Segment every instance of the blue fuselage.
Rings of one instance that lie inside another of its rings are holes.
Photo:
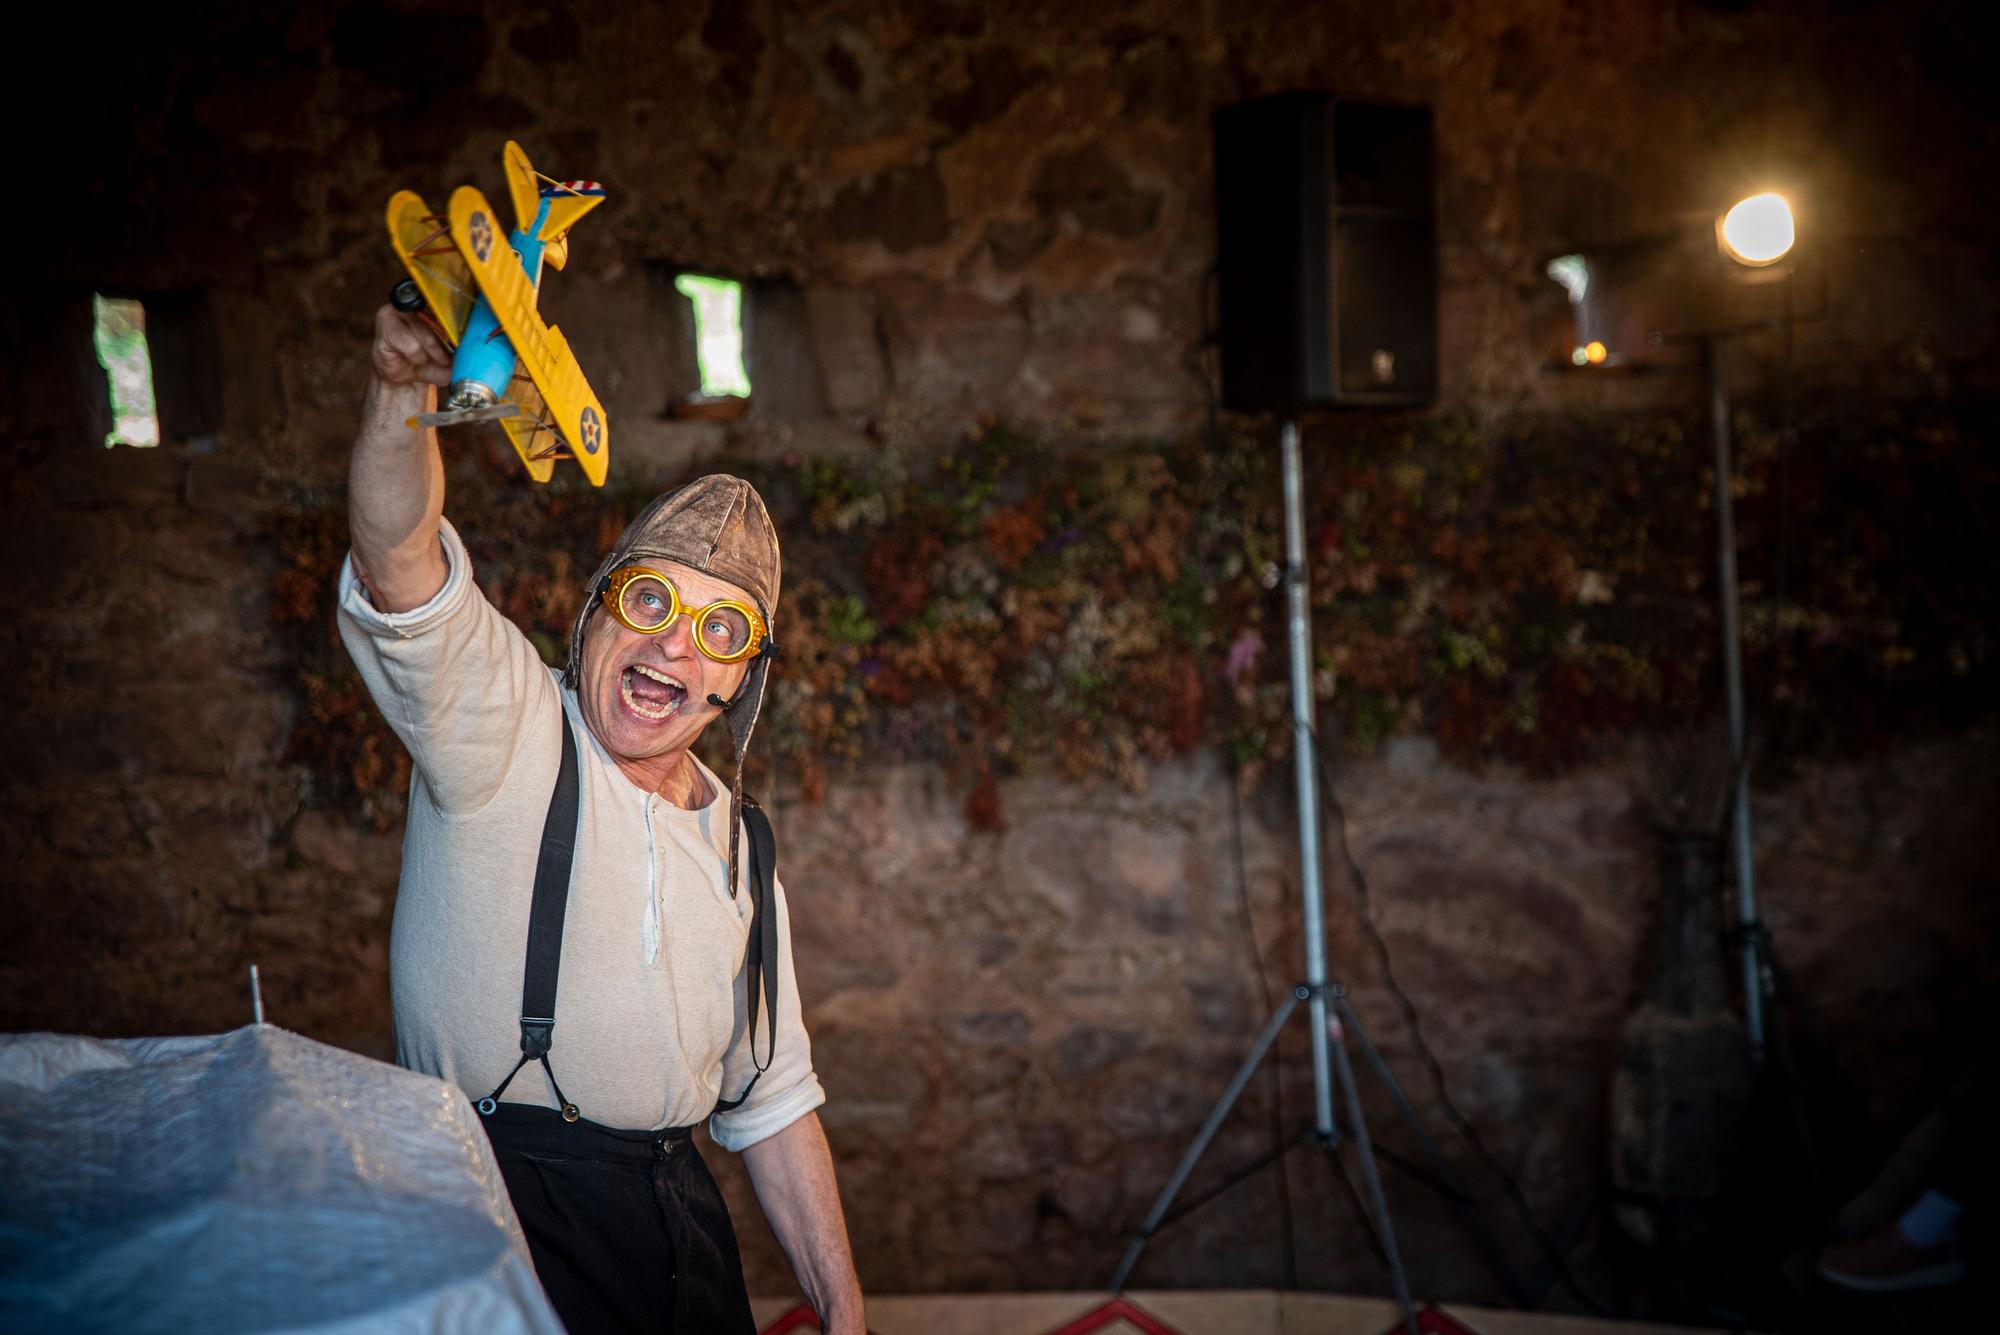
[[[453,361],[451,399],[455,404],[461,400],[461,387],[481,386],[491,394],[490,403],[508,399],[517,359],[515,350],[503,330],[483,291],[476,296]],[[513,231],[508,242],[522,264],[531,285],[538,289],[544,254],[544,243],[537,238],[549,212],[550,200],[543,197],[531,226]]]

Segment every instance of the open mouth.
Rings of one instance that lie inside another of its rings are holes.
[[[638,717],[652,721],[664,720],[674,714],[686,699],[687,687],[667,673],[643,664],[634,664],[622,670],[620,682],[621,694],[625,706]]]

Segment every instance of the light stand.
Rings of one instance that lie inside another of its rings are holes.
[[[1707,375],[1715,457],[1715,498],[1726,698],[1733,783],[1731,800],[1745,1020],[1753,1066],[1761,1071],[1766,1061],[1763,1007],[1766,979],[1762,956],[1764,936],[1757,914],[1752,845],[1749,766],[1741,656],[1740,610],[1732,488],[1733,466],[1730,399],[1725,358],[1727,334],[1717,333],[1701,337]]]
[[[1382,1256],[1409,1335],[1418,1335],[1419,1328],[1345,1041],[1349,1028],[1374,1052],[1345,997],[1345,987],[1328,982],[1323,905],[1319,799],[1300,441],[1296,420],[1286,420],[1280,430],[1284,509],[1291,691],[1300,849],[1306,979],[1295,986],[1265,1027],[1175,1169],[1125,1253],[1109,1287],[1121,1293],[1146,1244],[1299,1002],[1306,1000],[1314,1082],[1314,1119],[1310,1139],[1335,1155],[1343,1138],[1334,1118],[1334,1082],[1339,1083]],[[1401,1107],[1408,1103],[1390,1077],[1391,1091]]]
[[[1766,1002],[1772,999],[1776,984],[1767,935],[1757,913],[1745,697],[1743,684],[1739,587],[1732,490],[1733,462],[1727,352],[1729,337],[1770,327],[1768,320],[1699,331],[1689,336],[1702,347],[1714,448],[1717,560],[1732,787],[1730,819],[1736,875],[1738,936],[1742,956],[1744,1021],[1754,1070],[1763,1071],[1767,1057]],[[1719,254],[1742,272],[1769,268],[1779,276],[1782,313],[1778,320],[1786,341],[1788,418],[1790,352],[1795,320],[1793,292],[1797,266],[1789,260],[1798,234],[1790,203],[1774,191],[1746,197],[1715,221]]]
[[[1682,336],[1702,347],[1714,452],[1718,587],[1731,771],[1730,820],[1736,884],[1737,946],[1741,954],[1744,1022],[1752,1069],[1759,1078],[1771,1073],[1783,1083],[1815,1212],[1824,1221],[1827,1210],[1816,1135],[1783,1021],[1778,1016],[1784,977],[1769,932],[1758,914],[1754,865],[1747,714],[1743,676],[1740,600],[1732,483],[1734,470],[1728,352],[1732,337],[1779,327],[1784,340],[1784,447],[1791,445],[1791,362],[1796,322],[1823,317],[1827,307],[1824,266],[1819,266],[1819,293],[1813,309],[1801,316],[1794,303],[1799,266],[1792,252],[1797,233],[1789,204],[1776,194],[1764,194],[1743,200],[1715,223],[1721,256],[1749,271],[1775,266],[1780,307],[1777,317],[1715,327]],[[1795,995],[1789,1001],[1802,1024],[1807,1021]],[[1782,602],[1782,556],[1776,585]]]
[[[1746,710],[1742,665],[1740,599],[1732,492],[1733,458],[1727,348],[1732,336],[1768,328],[1767,322],[1707,331],[1698,335],[1705,366],[1714,450],[1718,577],[1723,643],[1723,660],[1732,776],[1730,820],[1736,876],[1737,931],[1743,982],[1744,1021],[1753,1071],[1761,1075],[1771,1068],[1774,1057],[1797,1128],[1807,1181],[1817,1213],[1826,1214],[1825,1190],[1816,1137],[1803,1099],[1798,1071],[1781,1023],[1773,1025],[1767,1012],[1779,1005],[1780,970],[1770,934],[1758,915],[1755,881]],[[1796,272],[1788,269],[1783,276],[1781,325],[1789,364],[1795,320],[1793,288]],[[1786,414],[1790,412],[1788,379]]]

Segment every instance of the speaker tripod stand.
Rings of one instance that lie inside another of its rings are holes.
[[[1322,888],[1320,822],[1300,441],[1296,421],[1287,420],[1281,431],[1290,671],[1300,846],[1306,976],[1275,1012],[1174,1171],[1124,1255],[1110,1288],[1121,1293],[1143,1250],[1250,1079],[1301,1001],[1306,1003],[1314,1082],[1314,1121],[1308,1140],[1337,1155],[1343,1136],[1334,1115],[1335,1083],[1340,1087],[1379,1246],[1409,1335],[1420,1332],[1345,1040],[1350,1031],[1360,1038],[1374,1070],[1388,1081],[1400,1108],[1409,1104],[1362,1031],[1341,987],[1328,981]]]

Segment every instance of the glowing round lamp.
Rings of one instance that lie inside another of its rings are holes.
[[[1584,347],[1585,360],[1591,365],[1597,365],[1603,363],[1608,355],[1608,351],[1605,344],[1600,341],[1593,340]]]
[[[1784,257],[1792,248],[1796,238],[1794,218],[1789,204],[1781,195],[1767,192],[1744,199],[1729,210],[1719,223],[1718,232],[1724,251],[1736,262],[1753,267],[1767,266]]]

